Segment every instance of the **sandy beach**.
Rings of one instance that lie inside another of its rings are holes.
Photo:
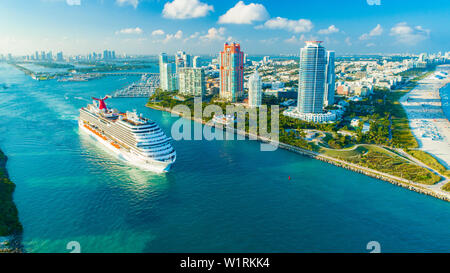
[[[441,99],[439,93],[439,89],[450,82],[450,75],[444,75],[445,78],[441,79],[436,78],[436,72],[420,81],[416,87],[400,99],[400,102],[406,111],[411,129],[419,144],[419,149],[428,152],[437,158],[446,168],[450,168],[450,123],[443,111],[441,105]],[[447,72],[450,70],[444,70]]]

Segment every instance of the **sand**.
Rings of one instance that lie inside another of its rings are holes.
[[[400,102],[406,111],[411,129],[419,144],[419,149],[429,153],[436,157],[446,168],[450,168],[450,123],[443,111],[441,105],[441,99],[439,93],[439,89],[450,82],[450,75],[443,79],[438,79],[435,77],[436,73],[435,73],[418,82],[417,86],[407,94],[400,99]]]

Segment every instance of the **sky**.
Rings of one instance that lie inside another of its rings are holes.
[[[26,55],[43,50],[62,51],[66,54],[85,54],[91,52],[101,52],[105,49],[115,50],[119,54],[145,55],[166,52],[170,54],[180,50],[195,54],[214,54],[220,51],[226,41],[240,42],[242,51],[249,54],[297,54],[306,40],[320,40],[327,49],[336,51],[337,55],[351,54],[445,52],[450,50],[450,0],[323,0],[319,1],[289,0],[78,0],[0,0],[0,54]]]

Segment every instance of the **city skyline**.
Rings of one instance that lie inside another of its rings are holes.
[[[426,4],[421,1],[380,1],[380,5],[371,4],[364,0],[358,0],[342,2],[331,1],[316,3],[301,1],[285,1],[283,5],[269,1],[237,1],[229,2],[198,0],[149,1],[131,0],[90,1],[76,0],[44,0],[18,1],[1,1],[0,6],[0,25],[2,25],[0,43],[0,54],[29,55],[36,51],[62,51],[66,54],[84,54],[90,52],[101,52],[106,48],[114,50],[119,54],[156,55],[161,52],[174,53],[181,48],[196,55],[217,53],[216,49],[226,42],[236,41],[243,45],[249,54],[297,54],[306,40],[321,40],[336,51],[336,55],[350,54],[391,53],[413,53],[449,50],[441,45],[447,45],[450,38],[444,27],[450,22],[447,16],[449,9],[442,0]]]

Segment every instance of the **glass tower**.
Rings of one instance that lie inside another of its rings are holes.
[[[332,105],[334,104],[335,84],[335,52],[333,51],[327,51],[326,57],[327,61],[326,68],[326,81],[324,97],[324,104],[325,106]]]
[[[307,41],[305,47],[301,49],[300,54],[299,84],[298,99],[298,111],[301,113],[323,113],[323,107],[325,88],[325,74],[327,60],[326,59],[326,52],[320,41]]]
[[[166,53],[161,53],[159,57],[160,82],[160,88],[165,91],[173,91],[178,89],[177,86],[176,76],[175,71],[175,64],[171,63],[168,63],[168,58]]]
[[[248,105],[251,107],[258,107],[261,105],[262,101],[262,83],[261,78],[256,70],[249,78],[248,83],[248,89],[249,87],[248,96]]]

